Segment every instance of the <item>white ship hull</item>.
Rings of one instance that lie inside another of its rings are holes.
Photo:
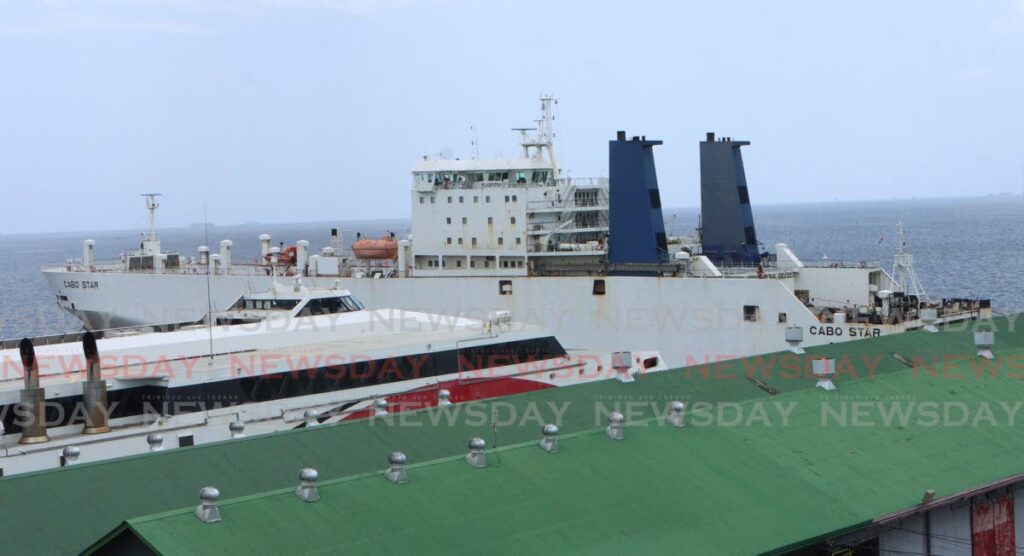
[[[861,292],[867,297],[868,269],[804,269],[800,277],[770,278],[573,277],[341,278],[341,284],[370,307],[388,307],[485,319],[492,310],[510,310],[515,320],[545,326],[569,349],[601,350],[613,346],[658,350],[670,366],[723,360],[788,349],[784,330],[789,326],[802,326],[806,346],[884,335],[923,325],[919,320],[890,325],[844,323],[824,324],[793,293],[794,286],[816,290],[829,297],[826,288]],[[207,313],[207,279],[205,275],[66,271],[53,269],[43,272],[63,307],[96,328],[198,321]],[[270,289],[272,278],[256,275],[215,275],[210,277],[210,295],[216,310],[227,307],[245,292]],[[304,284],[329,287],[339,278],[304,277]],[[594,295],[595,278],[605,282],[605,295]],[[499,290],[499,281],[511,281],[511,292],[504,296]],[[756,306],[756,320],[745,317],[744,306]],[[852,303],[867,304],[867,299],[853,299]]]

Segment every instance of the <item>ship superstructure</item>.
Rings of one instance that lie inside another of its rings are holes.
[[[244,292],[264,291],[279,277],[298,277],[312,287],[329,287],[338,281],[366,303],[483,319],[494,310],[509,311],[519,320],[549,327],[572,348],[590,349],[622,339],[632,346],[660,351],[670,365],[725,359],[809,345],[883,335],[992,314],[988,301],[953,299],[929,302],[895,279],[876,261],[803,261],[783,242],[767,248],[758,241],[740,149],[750,143],[709,134],[701,144],[702,225],[694,238],[666,237],[654,159],[660,141],[619,131],[609,143],[609,178],[568,178],[561,168],[554,143],[554,98],[541,97],[541,117],[532,128],[520,128],[519,156],[511,159],[424,157],[412,169],[412,233],[407,237],[358,238],[348,249],[338,229],[331,229],[329,242],[317,251],[303,238],[291,246],[275,245],[269,234],[260,235],[256,261],[232,258],[233,241],[223,239],[215,253],[203,245],[189,258],[161,252],[154,230],[142,250],[154,263],[133,264],[131,255],[111,264],[95,261],[91,239],[86,241],[83,258],[43,270],[61,305],[93,328],[146,324],[195,322],[207,315],[207,304],[224,311]],[[902,262],[913,261],[901,250]]]

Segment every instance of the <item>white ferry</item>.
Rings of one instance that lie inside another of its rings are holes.
[[[634,375],[667,369],[656,351],[583,352],[565,349],[556,337],[542,327],[513,322],[507,312],[496,313],[485,321],[392,309],[367,310],[347,289],[315,290],[297,284],[243,297],[204,324],[185,326],[172,331],[109,330],[51,342],[46,338],[5,343],[0,353],[3,374],[0,378],[0,476],[157,450],[366,417],[380,417],[402,411],[600,380],[634,381]]]
[[[88,328],[197,322],[207,314],[208,297],[217,310],[227,309],[243,292],[265,290],[279,277],[300,276],[310,286],[326,287],[337,281],[370,304],[483,319],[494,310],[510,311],[518,320],[549,327],[569,348],[594,349],[618,343],[659,351],[671,365],[727,359],[789,348],[890,334],[939,323],[992,315],[988,300],[928,300],[913,272],[912,257],[901,250],[892,274],[873,261],[808,263],[781,242],[769,250],[758,243],[740,150],[747,142],[709,136],[701,144],[702,226],[694,238],[666,238],[653,156],[657,142],[620,133],[609,145],[609,178],[570,178],[563,172],[555,153],[552,97],[542,97],[537,129],[521,129],[520,156],[503,160],[422,158],[412,170],[412,234],[408,237],[360,238],[348,249],[335,228],[329,243],[316,252],[305,239],[283,248],[264,233],[257,260],[239,261],[232,258],[232,240],[222,240],[216,253],[201,245],[194,254],[163,252],[153,219],[138,249],[113,262],[95,261],[93,240],[85,240],[83,258],[42,269],[61,307],[83,320]],[[146,197],[151,218],[158,205],[156,195]]]

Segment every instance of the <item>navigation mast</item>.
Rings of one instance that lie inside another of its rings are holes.
[[[149,229],[148,233],[143,233],[142,241],[140,246],[142,254],[147,255],[159,255],[161,251],[159,240],[157,236],[156,225],[156,211],[160,205],[158,198],[161,194],[159,193],[144,193],[140,195],[145,198],[146,207],[149,214]]]
[[[893,278],[902,286],[905,293],[912,295],[917,296],[920,301],[927,301],[927,295],[913,267],[913,255],[905,252],[906,237],[902,221],[899,221],[897,229],[897,242],[896,251],[892,273]]]

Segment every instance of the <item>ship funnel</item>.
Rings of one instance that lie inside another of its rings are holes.
[[[609,219],[609,261],[611,265],[644,263],[653,264],[668,262],[668,250],[653,153],[653,146],[661,145],[662,141],[636,137],[626,140],[624,131],[619,131],[615,140],[609,142],[609,194],[610,198]],[[620,270],[612,271],[616,274],[642,274],[643,272]]]
[[[86,332],[83,338],[83,346],[87,367],[87,376],[82,385],[85,414],[86,421],[84,430],[84,434],[93,434],[109,432],[110,430],[107,420],[108,411],[106,381],[101,378],[101,369],[99,352],[95,338],[92,332]]]
[[[295,261],[296,273],[299,275],[307,275],[307,265],[309,249],[309,242],[306,240],[300,240],[296,242],[296,256]]]
[[[222,240],[220,243],[220,256],[223,269],[227,272],[230,268],[232,259],[231,254],[233,243],[231,240]]]
[[[86,239],[83,243],[83,265],[86,271],[93,271],[95,264],[95,241],[91,239]]]
[[[729,137],[716,141],[713,133],[708,133],[706,140],[700,143],[701,201],[701,241],[703,254],[716,264],[757,264],[760,260],[759,248],[753,218],[740,147],[751,144],[746,141],[734,141]]]
[[[21,413],[19,417],[22,434],[20,444],[29,444],[45,442],[49,440],[45,419],[45,390],[39,387],[39,376],[38,363],[31,340],[25,338],[20,343],[19,347],[24,373],[24,386],[20,397]]]
[[[260,252],[261,258],[265,260],[270,253],[271,243],[272,237],[268,234],[262,234],[259,236],[260,248]]]

